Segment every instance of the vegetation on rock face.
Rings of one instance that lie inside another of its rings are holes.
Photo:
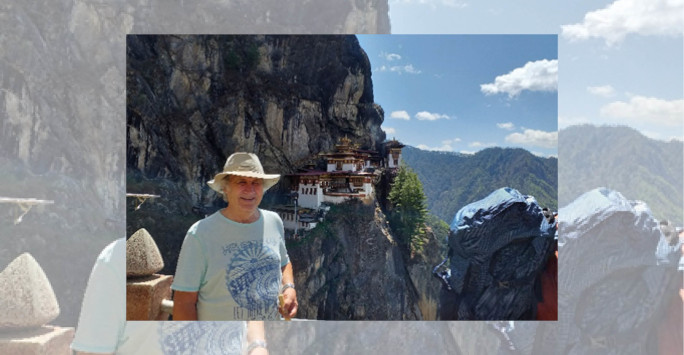
[[[447,237],[449,233],[449,225],[438,217],[428,212],[426,220],[426,225],[431,229],[434,236],[438,244],[439,254],[442,258],[446,257],[448,248],[447,243]]]
[[[259,62],[259,48],[257,43],[253,42],[245,44],[239,43],[228,42],[224,51],[223,59],[227,69],[232,70],[237,70],[240,72],[245,72],[256,68]]]
[[[425,223],[427,216],[426,196],[423,191],[423,186],[415,172],[405,165],[401,165],[392,185],[389,195],[389,200],[392,204],[388,218],[393,230],[401,243],[408,247],[411,252],[422,250],[423,241],[425,233]]]

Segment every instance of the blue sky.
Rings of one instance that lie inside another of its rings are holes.
[[[521,147],[541,156],[557,156],[557,35],[357,35],[371,62],[375,101],[385,109],[385,120],[382,126],[389,138],[395,137],[404,143],[424,149],[470,153],[492,146]]]
[[[636,129],[648,137],[665,141],[684,137],[683,60],[684,0],[583,0],[568,2],[553,2],[538,0],[507,1],[503,0],[476,1],[472,0],[389,0],[392,33],[449,33],[453,34],[492,33],[558,34],[558,125],[560,129],[573,125],[587,123],[598,125],[626,125]]]

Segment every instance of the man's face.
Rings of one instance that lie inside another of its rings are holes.
[[[254,212],[258,207],[262,199],[264,191],[263,186],[263,179],[257,178],[244,177],[235,175],[229,175],[228,179],[229,179],[228,183],[224,184],[224,193],[228,202],[228,208],[243,212]]]

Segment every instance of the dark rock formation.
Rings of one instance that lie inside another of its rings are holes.
[[[222,206],[223,202],[205,183],[221,168],[229,155],[236,151],[254,152],[259,156],[266,172],[284,174],[293,172],[321,152],[330,151],[340,137],[347,136],[364,147],[379,150],[385,137],[380,128],[384,111],[373,102],[370,62],[354,36],[129,36],[127,51],[127,191],[160,194],[161,198],[128,215],[127,235],[142,227],[147,228],[160,246],[166,265],[165,273],[173,273],[180,244],[187,228],[198,219]],[[282,183],[268,191],[265,201],[274,200],[287,186]]]
[[[450,227],[448,259],[448,265],[444,271],[436,270],[436,275],[444,280],[439,303],[439,319],[446,320],[527,320],[536,319],[538,298],[537,291],[544,266],[554,250],[554,239],[555,225],[549,223],[542,214],[542,209],[531,196],[520,194],[516,189],[502,188],[493,192],[485,198],[465,206],[457,212]]]
[[[319,152],[330,150],[339,137],[346,135],[366,147],[377,149],[385,134],[380,129],[383,112],[373,101],[370,63],[354,36],[128,36],[127,115],[128,115],[127,156],[128,172],[141,171],[146,178],[168,178],[178,181],[203,181],[223,165],[226,156],[237,150],[253,151],[259,155],[267,171],[290,172]]]
[[[331,151],[340,137],[347,136],[364,148],[381,151],[383,110],[373,102],[370,63],[354,36],[128,36],[127,99],[127,192],[160,194],[161,198],[148,202],[135,212],[130,202],[127,216],[129,233],[144,226],[153,235],[165,260],[164,273],[173,274],[183,237],[192,223],[224,205],[219,196],[206,185],[232,152],[239,151],[255,152],[260,157],[266,172],[289,173],[316,159],[319,153]],[[405,260],[407,256],[393,240],[380,208],[356,201],[333,207],[325,222],[304,239],[288,243],[288,251],[293,264],[300,303],[299,318],[320,319],[423,319],[421,307],[434,314],[434,294],[419,302],[419,295],[427,285],[414,286]],[[283,198],[289,188],[287,177],[268,191],[264,205]],[[413,278],[433,281],[417,259],[412,261]],[[379,191],[379,199],[383,201],[385,193]]]
[[[659,326],[669,314],[675,311],[681,325],[681,300],[677,291],[681,286],[681,274],[677,272],[678,261],[681,256],[681,244],[669,245],[650,209],[643,201],[629,200],[619,192],[602,187],[584,193],[574,201],[559,210],[559,253],[563,266],[558,269],[558,286],[559,322],[516,322],[514,328],[507,331],[511,343],[502,342],[502,347],[514,346],[517,354],[543,354],[560,352],[566,354],[596,353],[611,354],[637,354],[658,353],[660,331]],[[676,328],[667,330],[676,332]]]
[[[426,233],[425,242],[420,252],[414,254],[407,262],[407,270],[409,274],[411,282],[418,295],[418,304],[423,320],[436,320],[438,308],[440,288],[440,283],[435,278],[427,276],[432,274],[433,267],[442,261],[442,257],[440,253],[441,247],[434,233],[429,228]]]
[[[372,205],[365,205],[359,201],[350,201],[333,207],[326,217],[326,221],[308,234],[304,239],[288,243],[288,252],[293,263],[300,302],[298,317],[310,319],[361,320],[407,320],[423,319],[418,304],[418,294],[410,278],[400,249],[390,234],[386,220],[379,208]],[[423,278],[429,278],[428,272]]]

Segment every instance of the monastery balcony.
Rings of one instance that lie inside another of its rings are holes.
[[[323,193],[325,194],[323,195],[334,196],[345,196],[362,198],[366,197],[366,194],[360,191],[352,192],[337,192],[327,191]]]

